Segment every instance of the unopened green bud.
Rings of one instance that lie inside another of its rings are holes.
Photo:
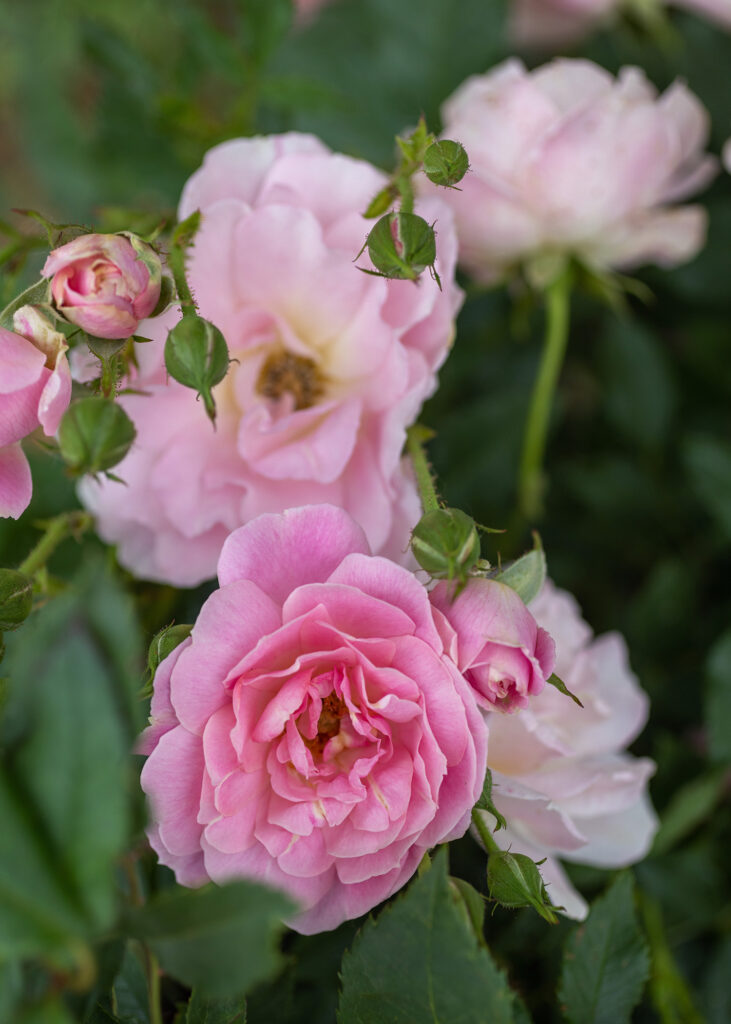
[[[99,397],[89,397],[72,403],[62,418],[58,435],[59,448],[64,459],[74,474],[95,474],[109,470],[124,458],[136,436],[135,427],[123,408],[115,402]]]
[[[0,632],[15,630],[28,616],[32,610],[33,596],[32,598],[33,585],[32,580],[23,573],[12,569],[0,569]]]
[[[449,508],[439,508],[426,513],[414,528],[411,539],[412,551],[420,566],[436,578],[464,580],[480,556],[480,540],[474,520],[459,509]]]
[[[439,186],[452,187],[462,180],[469,168],[469,161],[467,153],[460,143],[450,140],[440,140],[431,144],[427,149],[424,156],[423,167],[425,174],[430,181]]]
[[[549,923],[557,923],[555,909],[549,898],[537,864],[528,856],[521,854],[514,854],[507,851],[496,851],[488,854],[487,877],[490,898],[507,908],[521,908],[530,906]]]
[[[392,213],[380,218],[369,234],[366,243],[371,261],[381,275],[393,279],[416,280],[427,267],[433,268],[436,257],[435,231],[425,220],[417,215],[408,213]]]
[[[226,377],[230,360],[226,342],[221,331],[210,322],[194,314],[186,314],[168,334],[165,345],[164,356],[167,371],[177,382],[197,391],[203,400],[207,415],[215,423],[216,411],[211,389]]]
[[[189,624],[175,624],[165,627],[156,634],[148,649],[148,667],[151,678],[155,673],[161,662],[189,636],[193,627]]]

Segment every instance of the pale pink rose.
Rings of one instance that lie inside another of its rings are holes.
[[[420,508],[413,477],[400,458],[407,429],[436,385],[435,372],[447,355],[462,294],[454,282],[456,242],[449,210],[438,200],[426,199],[420,209],[436,226],[442,292],[426,273],[419,283],[386,280],[362,273],[353,262],[371,225],[361,214],[386,178],[370,164],[332,153],[312,136],[293,134],[231,141],[212,150],[183,190],[180,217],[200,208],[203,220],[189,258],[189,279],[201,313],[223,331],[233,360],[226,378],[214,391],[218,414],[215,432],[194,392],[166,378],[161,344],[139,346],[141,372],[134,385],[145,393],[120,399],[138,429],[135,446],[114,472],[126,483],[84,481],[81,492],[105,540],[117,544],[120,561],[138,576],[189,586],[213,576],[223,541],[230,532],[261,513],[326,501],[343,507],[363,526],[373,551],[402,560]],[[143,334],[161,342],[180,315],[175,309],[144,326]]]
[[[731,30],[731,0],[669,0],[674,6],[681,7],[709,18],[725,29]]]
[[[96,337],[111,339],[124,339],[135,333],[140,321],[150,316],[159,301],[161,284],[161,266],[159,258],[152,248],[133,235],[111,234],[90,234],[81,236],[50,252],[43,269],[43,276],[51,279],[51,289],[53,300],[60,313],[69,321]]]
[[[601,25],[610,21],[612,16],[623,4],[625,0],[512,0],[509,10],[508,33],[511,40],[518,46],[544,50],[574,43]]]
[[[601,27],[609,26],[625,13],[632,15],[633,9],[641,14],[641,0],[512,0],[508,24],[508,35],[517,46],[544,50],[572,44]],[[709,18],[727,29],[731,29],[731,0],[665,0],[668,6],[683,8]],[[664,0],[657,0],[658,12]]]
[[[705,242],[706,212],[700,207],[672,205],[706,185],[716,173],[717,160],[702,151],[710,130],[707,112],[686,86],[676,82],[660,97],[639,68],[623,68],[617,78],[589,61],[561,59],[529,72],[517,59],[504,62],[486,75],[470,77],[443,106],[444,133],[465,145],[473,168],[457,189],[444,192],[456,218],[461,262],[477,278],[486,282],[498,280],[521,263],[546,254],[570,253],[594,268],[626,268],[650,261],[666,267],[691,259]]]
[[[67,345],[64,337],[36,307],[24,306],[14,313],[15,333],[0,327],[0,517],[18,518],[29,504],[33,492],[30,468],[18,442],[41,426],[48,437],[54,435],[71,397],[71,379],[66,355]]]
[[[642,729],[648,715],[648,700],[629,667],[625,642],[619,634],[608,634],[594,639],[573,598],[548,582],[530,606],[538,622],[551,631],[557,646],[556,672],[583,703],[583,709],[549,685],[518,716],[488,715],[490,742],[488,764],[493,776],[493,797],[498,810],[507,818],[508,828],[492,833],[500,847],[538,859],[548,858],[540,868],[552,900],[574,918],[585,917],[587,905],[569,882],[560,865],[559,859],[610,868],[625,866],[642,858],[648,851],[658,823],[647,794],[647,781],[654,771],[653,761],[628,755],[624,749]]]
[[[555,659],[555,645],[549,633],[540,627],[515,590],[494,580],[471,578],[455,599],[453,583],[438,583],[430,595],[433,606],[442,612],[457,635],[457,665],[473,689],[478,704],[486,710],[512,713],[529,706],[529,699],[540,693],[553,671]]]
[[[231,534],[218,561],[220,588],[205,602],[189,639],[162,662],[156,674],[150,727],[142,738],[141,751],[149,754],[141,776],[151,809],[150,843],[184,886],[247,877],[279,888],[292,895],[301,910],[291,925],[305,934],[325,930],[365,913],[405,884],[429,848],[464,834],[484,780],[487,731],[470,689],[443,648],[442,634],[451,634],[414,574],[388,560],[370,555],[363,531],[343,510],[322,504],[262,516]]]

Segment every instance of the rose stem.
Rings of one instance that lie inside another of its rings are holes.
[[[471,814],[473,823],[488,853],[501,852],[500,848],[492,836],[489,829],[485,823],[477,810],[473,808]]]
[[[542,509],[543,474],[542,467],[546,444],[547,430],[556,386],[565,355],[569,329],[571,274],[565,270],[546,288],[546,330],[544,346],[537,378],[534,387],[524,435],[519,473],[518,494],[518,509],[523,518],[530,521],[540,516]]]
[[[430,433],[421,424],[416,424],[407,429],[407,449],[411,458],[419,490],[424,514],[440,507],[432,473],[426,455],[423,443]]]
[[[45,566],[46,562],[60,543],[69,536],[80,534],[90,527],[93,521],[92,516],[85,512],[78,510],[62,514],[49,521],[44,534],[23,562],[18,566],[19,571],[31,577]]]

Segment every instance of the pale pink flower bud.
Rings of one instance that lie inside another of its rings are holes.
[[[470,77],[443,107],[444,134],[461,141],[469,153],[471,169],[457,190],[439,190],[455,214],[462,263],[475,277],[488,282],[502,278],[515,267],[549,254],[572,256],[599,270],[625,268],[649,262],[668,267],[691,259],[705,242],[706,212],[700,207],[676,203],[705,186],[716,174],[717,160],[703,151],[709,134],[709,115],[697,98],[678,81],[660,96],[639,68],[625,67],[616,78],[590,61],[559,59],[529,72],[518,60],[508,60],[485,75]]]
[[[555,647],[551,636],[537,625],[532,615],[515,590],[494,580],[471,578],[457,597],[453,598],[454,584],[445,582],[437,585],[430,595],[433,606],[443,613],[457,634],[457,665],[472,687],[479,705],[487,710],[513,712],[528,706],[529,698],[541,692],[553,670],[555,659]]]
[[[161,266],[159,258],[152,248],[132,234],[90,234],[81,236],[51,252],[43,269],[43,276],[52,278],[51,287],[53,300],[60,313],[68,320],[94,336],[109,339],[122,339],[134,334],[140,321],[151,315],[159,300],[161,283]]]
[[[648,851],[658,824],[647,793],[647,783],[655,768],[651,759],[631,757],[624,748],[640,733],[648,714],[648,699],[629,666],[625,641],[617,632],[594,638],[574,599],[547,581],[538,597],[529,605],[538,623],[550,631],[557,644],[557,673],[582,703],[581,708],[552,686],[546,686],[519,715],[488,715],[490,733],[488,763],[493,779],[492,797],[499,812],[507,818],[508,826],[493,834],[501,848],[542,861],[541,873],[553,902],[575,918],[586,917],[587,905],[563,872],[559,859],[614,869],[640,860]]]

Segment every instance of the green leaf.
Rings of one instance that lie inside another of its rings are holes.
[[[413,881],[407,890],[375,920],[371,919],[365,924],[342,963],[342,989],[338,1013],[339,1024],[467,1024],[513,1024],[513,996],[504,976],[483,947],[454,901],[448,884],[446,851],[440,850],[435,857],[431,869]]]
[[[683,456],[690,482],[697,497],[725,535],[727,539],[731,539],[731,445],[724,440],[708,435],[697,434],[687,438],[683,450]]]
[[[566,944],[559,994],[562,1008],[570,1024],[625,1024],[630,1021],[631,1012],[640,1000],[649,971],[649,959],[646,944],[638,926],[634,905],[634,886],[631,874],[621,873],[604,895],[595,901],[587,921],[576,929]]]
[[[9,643],[6,664],[10,682],[3,724],[4,759],[0,771],[0,820],[14,823],[0,830],[0,949],[7,931],[20,931],[24,950],[58,946],[64,935],[75,938],[110,924],[116,911],[115,864],[128,835],[128,750],[141,713],[132,709],[131,681],[138,686],[138,676],[129,663],[140,652],[129,606],[94,558],[68,591],[35,613]]]
[[[130,934],[150,944],[156,953],[163,968],[177,979],[193,987],[200,987],[200,993],[219,998],[244,995],[246,991],[278,970],[281,965],[277,942],[284,929],[282,918],[292,913],[293,905],[283,894],[248,881],[242,881],[221,887],[209,886],[196,890],[175,889],[163,893],[142,908],[129,912],[127,920]]]
[[[23,987],[22,983],[21,962],[15,959],[11,960],[0,961],[0,1021],[13,1021],[13,1012],[21,996]]]
[[[710,650],[706,664],[707,684],[705,718],[708,737],[709,753],[712,760],[724,762],[731,761],[731,629],[728,629],[716,642]]]
[[[43,278],[29,287],[9,303],[0,313],[0,326],[10,331],[14,331],[13,319],[14,313],[23,306],[28,304],[37,305],[42,305],[48,302],[50,286],[49,280]]]
[[[627,439],[644,447],[657,447],[666,437],[676,402],[674,383],[663,348],[653,335],[634,320],[610,318],[607,333],[601,341],[599,354],[602,373],[602,388],[608,418]]]
[[[246,1002],[241,999],[232,999],[216,1000],[201,994],[197,988],[192,993],[187,1009],[185,1024],[246,1024]]]
[[[668,852],[709,817],[725,791],[726,773],[722,767],[703,775],[694,778],[676,792],[662,816],[661,824],[653,842],[652,853],[658,855]]]
[[[652,969],[650,981],[650,990],[653,1002],[663,1024],[705,1024],[703,1019],[696,1008],[687,982],[678,967],[667,939],[666,930],[659,904],[644,895],[640,895],[640,903],[652,957]]]
[[[548,678],[547,683],[553,686],[560,692],[571,699],[574,703],[583,708],[583,704],[577,696],[571,692],[561,678],[554,673]]]
[[[56,998],[49,998],[41,1003],[28,1008],[14,1018],[14,1024],[74,1024],[73,1019],[67,1011],[60,999]]]
[[[146,978],[141,962],[128,943],[121,968],[114,982],[114,1000],[119,1016],[125,1023],[138,1024],[149,1024],[149,998]]]
[[[504,569],[498,572],[494,578],[499,582],[506,584],[516,591],[526,605],[540,592],[546,577],[546,558],[538,534],[534,534],[534,549],[511,563]]]

